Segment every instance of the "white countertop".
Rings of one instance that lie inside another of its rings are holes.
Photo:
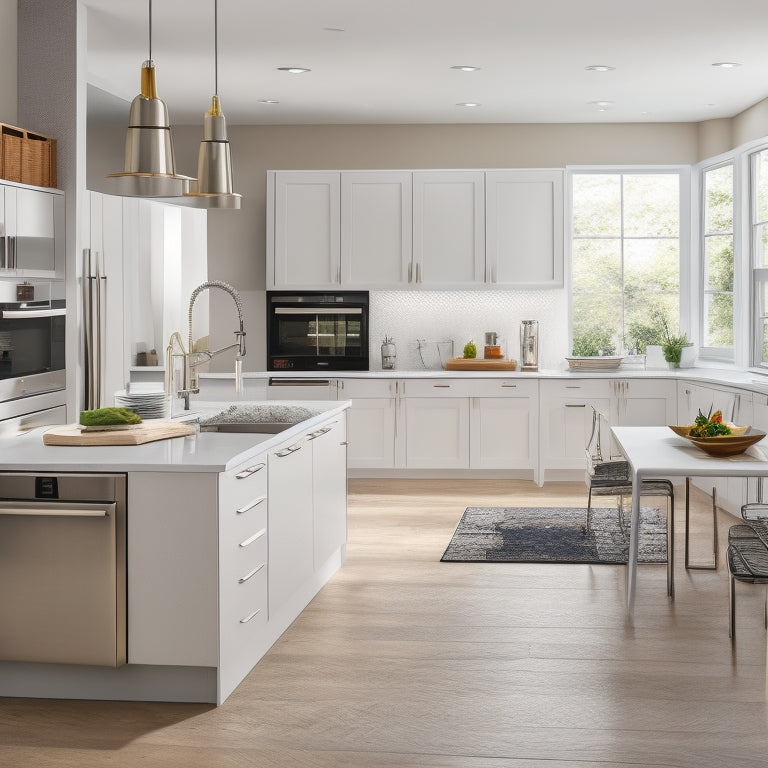
[[[220,472],[234,468],[349,407],[349,401],[293,401],[290,405],[304,405],[323,412],[277,434],[197,432],[193,435],[155,441],[140,445],[120,446],[55,446],[43,444],[43,434],[48,427],[37,428],[24,434],[0,439],[0,471],[91,472]],[[207,414],[223,410],[227,403],[201,403],[184,418],[194,418],[196,413]]]
[[[484,379],[492,378],[546,380],[559,379],[563,380],[617,378],[692,380],[708,383],[742,387],[768,394],[768,375],[732,368],[700,367],[671,369],[619,368],[614,370],[571,370],[543,369],[535,372],[509,371],[390,370],[348,371],[244,372],[244,379],[263,380],[267,378],[312,379],[368,378],[379,379],[441,378]],[[201,373],[201,379],[218,380],[231,380],[235,377],[230,373]]]

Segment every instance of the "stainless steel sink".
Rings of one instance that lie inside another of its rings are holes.
[[[247,433],[266,434],[276,434],[288,429],[294,425],[293,423],[277,422],[226,422],[201,425],[199,431],[206,432]]]

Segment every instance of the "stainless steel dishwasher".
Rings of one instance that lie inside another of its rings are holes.
[[[77,664],[116,667],[126,663],[126,498],[127,480],[125,474],[94,474],[0,473],[0,660],[7,661]]]

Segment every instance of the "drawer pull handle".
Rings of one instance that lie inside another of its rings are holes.
[[[236,514],[242,514],[248,511],[257,506],[266,500],[266,496],[262,496],[250,502],[244,506],[240,508],[236,509]]]
[[[436,388],[450,388],[451,385],[449,384],[434,384],[433,387]]]
[[[566,385],[566,387],[564,388],[571,389],[581,389],[581,386],[579,385]]]
[[[239,543],[239,547],[244,548],[248,546],[266,534],[266,528],[262,528],[262,529],[246,539]]]
[[[515,384],[502,384],[501,387],[504,388],[515,388],[518,386]]]
[[[249,622],[260,613],[261,613],[261,609],[257,609],[257,610],[245,617],[240,619],[238,623],[245,624]]]
[[[565,407],[568,408],[585,408],[587,404],[581,403],[583,404],[566,404]]]
[[[263,563],[256,568],[251,571],[238,579],[238,584],[243,584],[255,575],[264,568],[265,564]]]
[[[282,458],[287,456],[301,449],[301,445],[293,445],[275,453],[275,456]]]
[[[260,463],[239,472],[235,475],[236,479],[243,479],[248,477],[264,468],[266,466],[264,463]]]

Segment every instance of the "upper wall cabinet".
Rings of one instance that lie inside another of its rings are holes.
[[[65,218],[64,194],[59,191],[46,191],[3,183],[0,187],[0,275],[23,277],[65,278],[65,240],[64,236]]]
[[[267,218],[267,288],[319,289],[339,286],[362,289],[503,287],[508,288],[534,288],[563,285],[563,172],[559,170],[505,171],[280,171],[268,173]]]
[[[412,261],[412,173],[405,171],[350,171],[341,173],[341,275],[343,284],[365,289],[372,287],[387,287],[410,282],[414,279]]]
[[[267,259],[267,286],[286,287],[302,286],[306,288],[339,285],[341,281],[340,242],[341,221],[340,216],[340,173],[320,171],[283,171],[268,175],[273,186],[268,194],[267,224],[267,239],[273,243],[271,258]]]
[[[556,169],[490,171],[486,173],[486,280],[490,283],[506,286],[532,288],[560,286],[563,282],[563,172]]]
[[[463,287],[483,282],[485,237],[484,228],[484,173],[480,171],[421,171],[413,173],[413,239],[414,283],[432,286]]]

